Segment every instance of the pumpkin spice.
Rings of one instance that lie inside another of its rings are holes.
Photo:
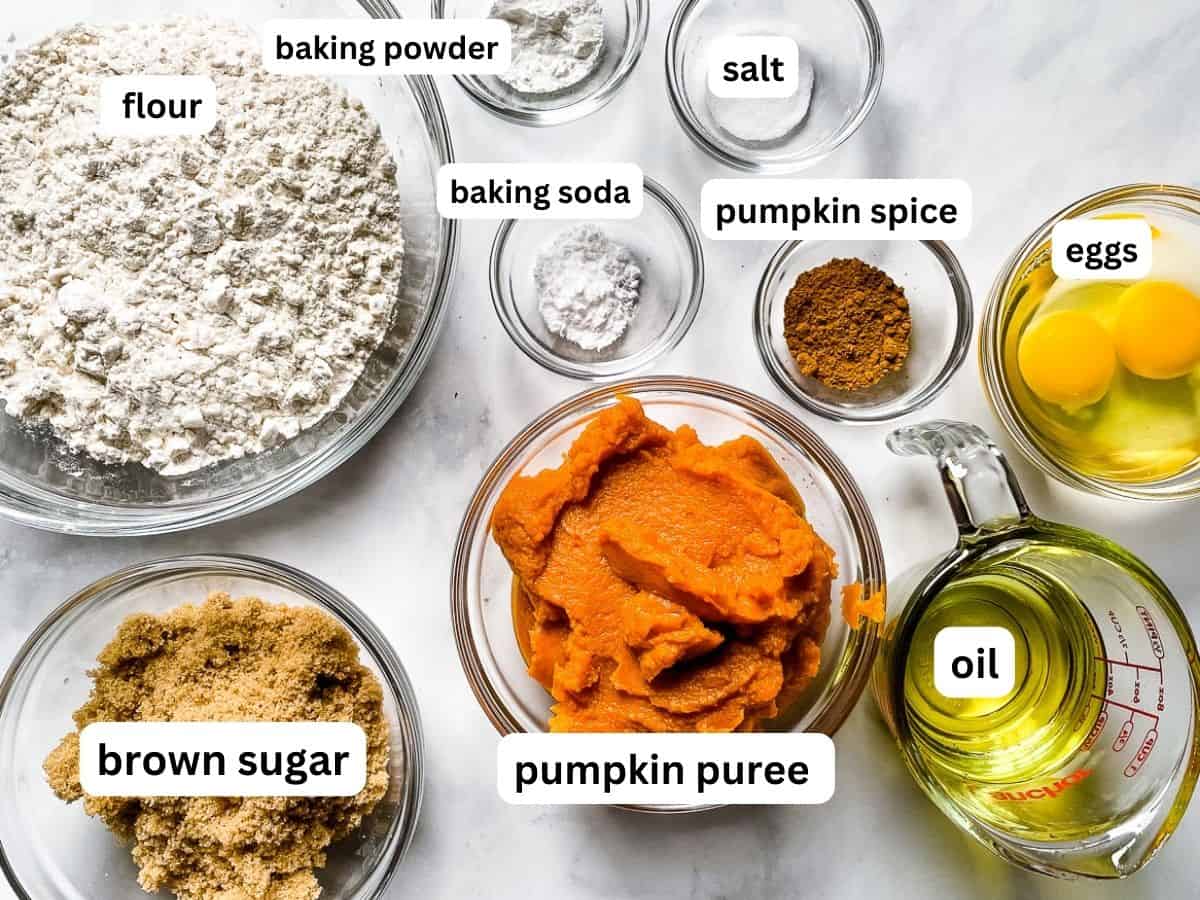
[[[856,258],[837,258],[800,274],[785,300],[784,333],[789,351],[802,373],[840,391],[859,391],[873,386],[902,367],[909,353],[912,322],[904,290],[883,271]]]

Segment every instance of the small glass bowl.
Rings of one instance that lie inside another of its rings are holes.
[[[737,4],[718,0],[682,0],[667,35],[665,59],[669,96],[677,119],[691,139],[713,158],[733,168],[758,173],[786,173],[806,168],[824,159],[859,128],[876,100],[882,80],[884,57],[882,31],[868,0],[813,0],[800,4],[785,0],[749,0]],[[796,36],[803,52],[813,63],[815,75],[810,109],[798,126],[782,138],[768,142],[744,141],[722,129],[709,109],[706,62],[707,47],[714,37],[769,33],[773,31]]]
[[[612,100],[637,65],[646,40],[649,10],[648,0],[607,0],[604,5],[604,42],[600,58],[594,70],[585,78],[564,90],[548,94],[531,94],[514,90],[494,75],[455,75],[455,79],[475,102],[497,116],[526,126],[552,126],[579,119],[599,110]],[[488,18],[493,0],[432,0],[432,17],[437,18]]]
[[[774,381],[791,398],[810,411],[834,421],[854,423],[879,423],[912,413],[932,401],[945,388],[966,357],[972,330],[973,311],[970,287],[955,255],[944,243],[933,241],[798,241],[782,244],[769,262],[758,287],[754,324],[755,338],[763,364]],[[785,299],[799,274],[838,258],[856,258],[885,271],[905,292],[912,320],[910,353],[902,368],[866,390],[851,392],[835,390],[802,373],[788,349],[784,331]]]
[[[1014,442],[1039,469],[1064,484],[1098,496],[1147,501],[1186,500],[1200,495],[1200,464],[1194,463],[1171,477],[1141,482],[1125,482],[1084,473],[1054,452],[1053,443],[1045,438],[1022,411],[1014,396],[1014,389],[1024,389],[1014,360],[1006,359],[1004,343],[1011,327],[1021,327],[1018,314],[1031,272],[1046,265],[1051,253],[1050,240],[1054,225],[1065,219],[1094,216],[1105,213],[1164,213],[1200,224],[1200,192],[1187,187],[1161,184],[1132,184],[1104,190],[1088,196],[1055,213],[1017,248],[1001,269],[984,308],[979,340],[980,362],[985,392],[991,405]]]
[[[135,613],[161,613],[184,603],[200,603],[211,591],[226,591],[235,596],[256,595],[269,602],[318,607],[352,633],[361,650],[360,661],[379,678],[391,739],[390,790],[356,835],[329,847],[327,865],[316,873],[325,899],[362,900],[382,897],[414,836],[423,790],[423,751],[420,718],[413,689],[390,644],[358,608],[332,588],[304,573],[278,563],[241,556],[187,556],[159,560],[125,568],[81,590],[52,613],[20,648],[0,687],[0,808],[0,865],[14,893],[23,900],[52,897],[67,900],[107,900],[144,898],[130,853],[98,820],[85,814],[81,803],[66,804],[53,795],[42,774],[42,760],[73,727],[71,714],[86,701],[93,683],[86,673],[125,617]]]
[[[578,379],[597,380],[625,375],[651,362],[680,343],[698,312],[704,286],[704,261],[700,238],[685,210],[665,188],[646,176],[644,205],[641,215],[632,220],[607,220],[596,223],[609,237],[632,252],[642,272],[638,311],[625,334],[613,344],[601,350],[586,350],[550,332],[538,310],[538,296],[532,275],[537,252],[576,222],[568,220],[505,220],[499,227],[492,248],[490,268],[491,294],[496,311],[509,337],[527,356],[553,372]]]
[[[867,682],[879,642],[879,626],[869,621],[854,631],[836,609],[841,586],[861,582],[868,597],[886,584],[883,554],[872,516],[853,478],[829,448],[816,435],[789,413],[751,394],[720,383],[685,377],[646,377],[588,390],[554,407],[522,430],[499,455],[482,479],[468,507],[457,537],[451,573],[451,612],[459,655],[469,682],[486,715],[500,734],[547,731],[552,698],[529,676],[515,636],[511,605],[512,571],[490,534],[490,522],[499,495],[515,475],[559,464],[566,449],[598,411],[611,405],[620,394],[641,400],[649,416],[667,426],[692,425],[707,444],[747,435],[759,440],[788,475],[805,501],[807,519],[835,552],[839,571],[833,590],[835,610],[823,644],[821,672],[800,700],[773,729],[833,735],[849,715]],[[711,806],[629,806],[644,812],[691,812]]]
[[[0,410],[0,517],[29,526],[65,533],[117,536],[159,534],[215,523],[256,511],[309,486],[349,459],[391,418],[412,389],[430,357],[443,320],[457,254],[459,223],[439,217],[436,206],[436,176],[440,167],[454,160],[448,126],[432,77],[334,79],[362,101],[375,117],[396,163],[405,246],[402,276],[390,326],[349,393],[327,417],[277,448],[176,476],[165,476],[141,465],[110,466],[70,449],[45,428],[32,429]],[[83,0],[65,0],[54,4],[27,5],[11,24],[17,48],[81,21],[97,24],[160,20],[175,15],[196,15],[196,7],[170,0],[149,4],[97,4]],[[344,4],[306,0],[208,0],[203,14],[260,29],[265,22],[283,16],[348,15]],[[413,14],[406,3],[359,0],[360,16]]]

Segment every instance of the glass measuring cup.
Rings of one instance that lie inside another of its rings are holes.
[[[1094,533],[1033,516],[1005,458],[979,427],[959,422],[933,421],[896,430],[887,441],[894,454],[934,456],[959,530],[959,542],[949,553],[894,580],[888,590],[899,612],[888,624],[873,676],[874,695],[913,775],[933,802],[964,830],[1009,861],[1049,875],[1123,878],[1145,864],[1179,825],[1200,772],[1200,667],[1195,640],[1180,608],[1163,581],[1128,551]],[[1016,682],[1003,697],[955,699],[942,696],[933,685],[933,639],[944,626],[1005,627],[1014,637]]]

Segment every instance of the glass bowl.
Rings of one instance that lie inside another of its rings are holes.
[[[851,474],[817,436],[787,412],[751,394],[719,383],[684,377],[648,377],[588,390],[554,407],[522,430],[499,455],[482,479],[468,507],[457,538],[451,573],[451,611],[458,650],[468,681],[487,716],[499,733],[546,732],[552,697],[528,675],[514,632],[511,604],[512,570],[490,535],[489,523],[499,495],[514,475],[559,464],[563,454],[593,416],[623,394],[642,401],[650,417],[670,427],[688,423],[696,428],[702,441],[712,444],[746,434],[760,441],[789,476],[805,501],[808,520],[835,551],[840,573],[834,583],[835,608],[841,586],[861,581],[868,597],[886,584],[883,556],[873,518]],[[859,630],[851,630],[835,609],[822,647],[822,670],[803,696],[775,727],[833,735],[851,712],[867,682],[879,641],[879,626],[866,621]],[[689,812],[704,806],[636,806],[631,808],[649,812]]]
[[[514,90],[494,75],[455,75],[455,79],[473,101],[495,115],[516,123],[529,126],[552,126],[579,119],[603,108],[619,91],[637,64],[646,40],[649,11],[649,0],[606,0],[603,6],[604,18],[603,48],[597,66],[587,77],[562,91],[546,94],[531,94]],[[489,16],[493,0],[432,0],[433,18],[485,18]]]
[[[754,333],[762,362],[775,383],[796,402],[812,412],[834,421],[857,423],[883,422],[911,413],[932,401],[944,389],[965,359],[970,342],[973,314],[970,287],[955,255],[944,243],[933,241],[799,241],[784,243],[769,261],[759,285],[755,308]],[[835,390],[802,373],[788,350],[784,329],[785,299],[799,274],[837,258],[856,258],[885,271],[904,289],[912,319],[910,353],[901,370],[891,374],[869,389],[853,392]]]
[[[882,31],[868,0],[812,0],[803,4],[781,0],[749,0],[733,4],[719,0],[683,0],[671,23],[666,42],[665,61],[670,100],[676,116],[688,136],[709,155],[728,166],[756,173],[785,173],[807,168],[823,159],[858,130],[876,100],[882,79],[884,57]],[[798,126],[780,138],[767,142],[742,140],[721,128],[709,108],[706,63],[707,48],[714,38],[727,35],[765,34],[775,32],[795,37],[815,70],[810,109]]]
[[[1021,409],[1014,392],[1026,390],[1019,375],[1010,379],[1009,372],[1016,374],[1016,362],[1005,353],[1004,342],[1012,327],[1020,328],[1028,318],[1020,303],[1028,291],[1030,274],[1049,264],[1051,233],[1055,224],[1065,219],[1111,213],[1163,213],[1200,227],[1200,192],[1190,188],[1160,184],[1131,184],[1097,192],[1057,212],[1030,235],[1007,260],[994,283],[983,313],[979,342],[980,360],[984,388],[993,409],[1018,447],[1042,471],[1065,484],[1098,496],[1149,501],[1182,500],[1200,495],[1200,462],[1195,462],[1170,477],[1137,482],[1117,480],[1082,471],[1079,466],[1055,451],[1052,443]],[[1197,261],[1191,260],[1192,272]]]
[[[23,900],[144,898],[130,853],[98,820],[85,814],[80,803],[66,804],[53,795],[42,774],[42,760],[73,727],[71,715],[88,698],[92,683],[86,673],[125,617],[140,612],[160,613],[186,602],[199,603],[210,591],[225,590],[235,596],[256,595],[269,602],[318,607],[347,628],[360,646],[360,660],[380,681],[391,740],[390,783],[387,795],[362,826],[361,833],[329,847],[327,866],[316,873],[328,900],[381,898],[414,836],[422,796],[423,752],[419,712],[410,683],[390,644],[358,608],[338,592],[303,572],[266,560],[236,556],[184,556],[128,567],[81,590],[53,612],[20,648],[0,687],[0,803],[7,813],[0,819],[0,865],[14,893]]]
[[[267,506],[317,481],[350,457],[377,432],[403,402],[427,362],[442,321],[458,243],[458,225],[437,215],[434,183],[439,167],[453,159],[449,134],[437,92],[431,78],[359,78],[337,79],[364,102],[379,122],[397,165],[397,179],[404,197],[403,222],[406,245],[403,280],[391,324],[382,343],[341,405],[319,424],[269,452],[224,462],[182,476],[163,476],[141,465],[110,466],[69,450],[45,430],[31,430],[6,414],[0,414],[0,516],[28,525],[60,532],[112,535],[164,533],[225,520]],[[13,30],[18,47],[82,20],[94,23],[153,20],[196,12],[180,3],[139,4],[136,12],[74,0],[62,3],[27,6],[7,17],[5,32]],[[255,27],[280,16],[316,16],[322,12],[311,3],[294,0],[218,0],[204,5],[203,14]],[[327,16],[344,15],[358,8],[352,4],[327,3]],[[362,9],[394,9],[393,5],[364,0]]]
[[[637,313],[622,338],[602,350],[585,350],[549,331],[538,310],[538,299],[533,277],[534,262],[539,251],[557,235],[577,223],[567,220],[508,220],[502,223],[493,242],[490,266],[490,283],[494,307],[509,337],[527,356],[553,372],[574,378],[596,380],[624,375],[648,364],[680,343],[696,316],[704,289],[704,260],[700,239],[686,211],[666,189],[646,176],[644,209],[639,217],[629,220],[610,220],[594,223],[611,238],[631,251],[643,273]]]

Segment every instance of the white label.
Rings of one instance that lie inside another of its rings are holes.
[[[970,229],[972,214],[972,194],[966,182],[956,179],[710,179],[701,190],[701,222],[704,233],[713,240],[857,239],[862,240],[951,240],[964,238]]]
[[[366,737],[360,725],[349,722],[108,722],[88,725],[80,735],[80,781],[85,792],[95,796],[143,797],[148,796],[353,796],[362,790],[366,782]]]
[[[822,804],[832,797],[835,784],[835,753],[832,739],[822,734],[638,734],[522,734],[506,736],[500,741],[497,758],[497,781],[500,798],[513,805],[607,804]]]
[[[1012,634],[1006,628],[994,626],[957,626],[942,628],[934,638],[934,685],[937,691],[947,698],[990,698],[1001,697],[1011,692],[1015,684],[1015,643]]]
[[[439,170],[437,180],[437,207],[441,216],[453,219],[539,218],[550,219],[632,219],[640,215],[643,205],[643,174],[638,166],[629,164],[513,164],[459,163],[444,166]]]
[[[1058,222],[1052,230],[1052,269],[1058,277],[1068,279],[1103,280],[1135,280],[1149,276],[1152,266],[1152,231],[1148,222],[1139,218],[1123,219],[1071,219]]]
[[[707,52],[708,74],[708,90],[717,97],[734,98],[786,98],[795,94],[799,86],[800,51],[796,40],[786,36],[753,35],[721,37],[712,41]]]
[[[500,74],[511,66],[511,30],[507,22],[499,19],[454,18],[429,20],[329,19],[278,19],[267,22],[263,30],[263,58],[266,71],[279,74],[355,75],[456,74]]]
[[[194,135],[208,134],[216,123],[216,87],[211,77],[194,75],[124,75],[106,77],[100,85],[99,130],[104,135],[139,137]]]

